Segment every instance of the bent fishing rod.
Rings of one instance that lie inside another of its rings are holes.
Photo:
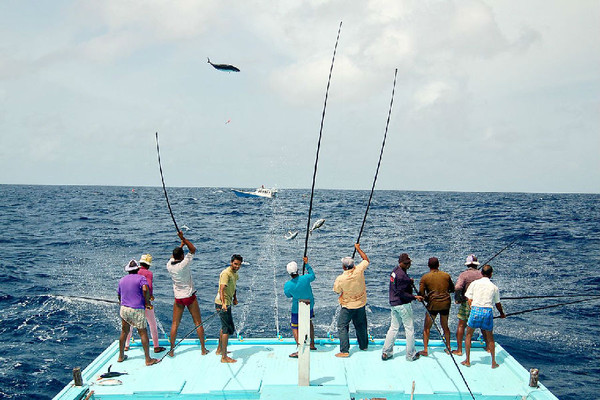
[[[395,89],[397,74],[397,69],[396,67],[394,77],[393,86],[390,104],[387,118],[384,135],[381,147],[379,158],[370,194],[365,213],[363,219],[362,223],[356,243],[360,243],[360,239],[363,232],[374,191],[383,154],[387,135],[392,109],[394,97]],[[356,249],[355,247],[351,258],[354,258],[356,253]]]
[[[161,361],[172,351],[174,351],[182,342],[185,339],[195,331],[206,323],[208,322],[215,316],[219,313],[219,311],[215,311],[215,312],[202,322],[196,326],[186,334],[183,338],[179,340],[173,348],[169,349],[169,351],[162,356],[160,360]]]
[[[319,155],[320,148],[325,116],[329,90],[333,68],[342,25],[342,21],[341,20],[339,27],[336,40],[331,64],[329,74],[326,90],[325,97],[320,126],[319,136],[313,174],[308,216],[306,236],[305,240],[304,255],[303,257],[307,257],[308,246],[308,242],[310,231],[310,223],[313,203],[315,182],[316,178]],[[305,264],[303,261],[302,274],[305,275]]]
[[[162,185],[165,197],[169,211],[177,232],[179,232],[180,231],[175,220],[171,207],[167,193],[163,175],[163,172],[161,164],[160,153],[159,147],[158,132],[157,131],[155,136],[156,140],[156,144],[158,159],[159,168],[161,177]]]
[[[556,304],[525,310],[520,311],[512,313],[509,313],[505,314],[506,317],[511,316],[522,314],[535,311],[552,308],[566,305],[578,303],[587,301],[600,300],[600,296],[596,296],[595,298],[591,298],[568,302]],[[501,317],[499,316],[494,316],[493,318],[495,319]]]
[[[426,312],[428,315],[439,334],[446,346],[447,351],[455,365],[473,400],[476,400],[458,364],[455,359],[450,346],[450,343],[446,343],[445,337],[432,316],[426,305],[424,300],[422,303],[425,308]],[[417,294],[420,292],[416,288],[414,282],[410,283]]]
[[[483,266],[488,264],[499,255],[507,249],[519,239],[515,239],[498,252],[488,260],[484,263],[480,264],[481,265],[477,268],[480,269],[483,267]]]

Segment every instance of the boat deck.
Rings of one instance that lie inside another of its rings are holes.
[[[167,357],[159,364],[149,367],[145,367],[143,352],[139,342],[133,343],[128,353],[128,360],[117,364],[118,340],[112,344],[82,372],[84,386],[76,387],[72,382],[56,396],[55,400],[87,399],[92,400],[136,399],[141,400],[162,398],[177,399],[357,399],[383,398],[388,399],[410,399],[414,380],[414,399],[472,399],[451,357],[444,353],[441,341],[431,341],[428,356],[413,362],[405,361],[404,340],[396,340],[395,356],[392,360],[381,361],[382,340],[372,340],[367,351],[360,351],[353,341],[349,358],[341,359],[334,356],[339,350],[338,340],[316,340],[318,350],[311,352],[310,386],[299,388],[297,360],[287,357],[297,348],[293,340],[261,339],[230,340],[231,357],[239,361],[234,364],[223,364],[215,354],[216,340],[207,339],[208,355],[201,356],[198,339],[182,341],[173,358]],[[465,357],[454,357],[477,400],[526,399],[530,400],[557,399],[542,385],[538,388],[529,388],[529,373],[499,345],[495,344],[499,368],[491,369],[491,357],[484,350],[482,344],[473,342],[472,367],[465,367],[459,364]],[[98,377],[112,365],[112,371],[128,373],[116,378],[123,383],[112,387],[99,385]],[[422,348],[422,343],[417,340],[417,349]],[[167,342],[160,342],[167,348]]]

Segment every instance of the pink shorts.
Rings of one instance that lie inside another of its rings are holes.
[[[196,299],[196,295],[194,293],[192,296],[185,298],[179,299],[175,299],[175,301],[176,303],[184,306],[188,306],[192,304]]]

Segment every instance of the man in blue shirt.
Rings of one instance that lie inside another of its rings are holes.
[[[284,293],[288,298],[292,298],[291,319],[291,325],[296,343],[298,344],[298,304],[299,300],[310,300],[310,334],[311,338],[310,347],[311,350],[316,350],[314,339],[314,328],[312,320],[314,317],[314,299],[311,286],[311,282],[315,280],[315,275],[313,269],[308,263],[308,258],[305,256],[303,260],[306,267],[307,274],[301,275],[298,274],[298,267],[297,263],[293,261],[287,264],[286,270],[290,274],[291,278],[284,286]],[[288,357],[297,358],[298,353],[294,352]]]

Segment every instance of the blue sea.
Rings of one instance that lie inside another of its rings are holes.
[[[120,322],[117,304],[77,297],[116,300],[116,288],[126,262],[147,252],[153,255],[155,306],[161,335],[170,328],[173,294],[165,264],[172,250],[179,243],[161,187],[36,186],[0,185],[0,399],[51,399],[72,379],[72,367],[85,367],[120,334]],[[475,253],[484,262],[510,243],[516,241],[492,261],[495,271],[493,279],[503,296],[564,295],[559,298],[502,301],[507,313],[581,299],[570,295],[600,294],[600,194],[554,194],[375,191],[360,243],[372,262],[367,272],[369,329],[373,337],[384,337],[389,325],[388,276],[401,252],[408,252],[414,262],[408,273],[417,281],[427,270],[428,257],[439,257],[442,268],[456,279],[468,254]],[[291,337],[289,326],[289,301],[282,293],[288,277],[284,267],[290,260],[301,261],[304,250],[310,190],[280,190],[276,199],[240,199],[227,188],[168,188],[176,222],[198,249],[192,268],[203,316],[212,314],[219,273],[234,252],[245,256],[238,284],[239,305],[233,310],[235,323],[243,337]],[[540,381],[561,399],[594,399],[600,391],[600,301],[594,300],[522,314],[495,322],[495,339],[526,368],[540,368]],[[323,218],[327,221],[308,238],[308,258],[318,277],[314,283],[316,335],[322,338],[332,331],[337,304],[332,282],[341,271],[340,258],[352,254],[369,196],[369,191],[316,190],[311,221]],[[421,339],[424,308],[414,303],[417,337]],[[180,337],[194,328],[190,316],[185,314],[179,333]],[[212,322],[206,329],[208,337],[216,337],[220,324]],[[450,320],[454,339],[457,309],[453,307]],[[301,231],[295,239],[287,241],[283,236],[289,231]]]

